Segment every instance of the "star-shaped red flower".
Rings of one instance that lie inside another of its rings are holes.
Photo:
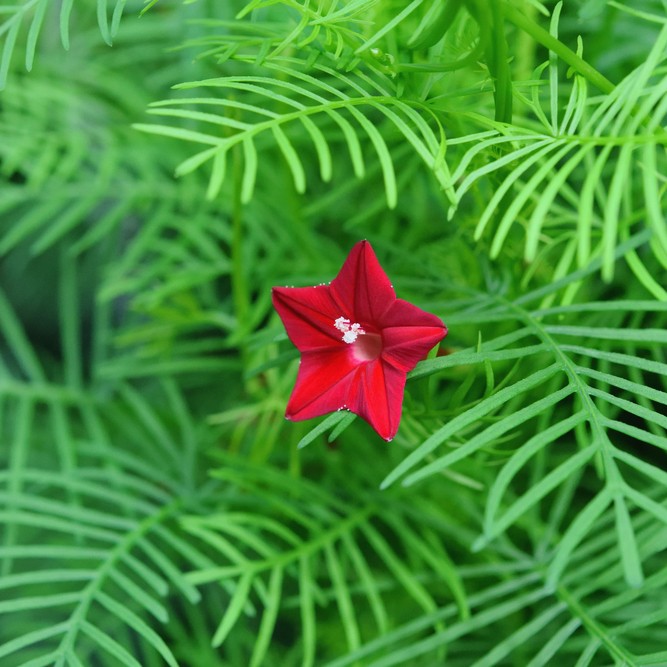
[[[285,326],[288,336],[301,353],[301,361],[295,386],[286,409],[286,418],[294,420],[304,420],[342,409],[349,410],[365,419],[385,440],[391,440],[397,432],[401,416],[406,375],[447,333],[447,328],[439,318],[397,297],[387,276],[381,267],[369,242],[361,241],[354,246],[336,278],[328,285],[299,288],[273,288],[273,303]]]

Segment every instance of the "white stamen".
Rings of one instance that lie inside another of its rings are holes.
[[[355,342],[359,335],[366,334],[359,323],[350,323],[350,320],[341,316],[335,320],[334,325],[339,331],[343,332],[342,340],[346,343],[350,344]]]
[[[350,320],[341,316],[335,320],[334,325],[339,331],[345,332],[349,331],[350,327]]]
[[[355,342],[358,336],[358,335],[356,331],[349,331],[344,333],[342,340],[346,343],[350,344]]]

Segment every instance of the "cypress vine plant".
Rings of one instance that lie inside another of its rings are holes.
[[[95,1],[20,0],[0,8],[0,662],[6,667],[131,667],[476,665],[667,665],[667,227],[666,223],[667,3],[663,0],[622,3],[611,0],[203,0]],[[315,421],[284,421],[299,357],[271,305],[271,287],[319,285],[333,279],[351,248],[362,239],[370,241],[399,296],[442,319],[449,336],[408,374],[400,430],[388,444],[352,412],[339,411]]]

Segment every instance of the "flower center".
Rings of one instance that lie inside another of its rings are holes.
[[[382,339],[380,335],[366,332],[359,323],[351,323],[350,320],[341,316],[335,320],[334,325],[336,329],[343,333],[342,339],[345,343],[353,345],[354,355],[358,361],[369,361],[375,359],[380,355],[382,348]]]
[[[335,320],[334,325],[339,331],[343,333],[342,340],[346,343],[350,344],[355,342],[358,336],[366,333],[361,327],[360,323],[350,323],[350,320],[341,316]]]
[[[368,333],[355,340],[353,347],[354,357],[359,361],[371,361],[377,358],[380,354],[382,350],[382,337],[378,334]]]

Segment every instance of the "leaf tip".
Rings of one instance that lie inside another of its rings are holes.
[[[484,549],[488,545],[489,541],[488,537],[485,535],[481,535],[475,540],[471,546],[471,550],[473,553],[477,553]]]

